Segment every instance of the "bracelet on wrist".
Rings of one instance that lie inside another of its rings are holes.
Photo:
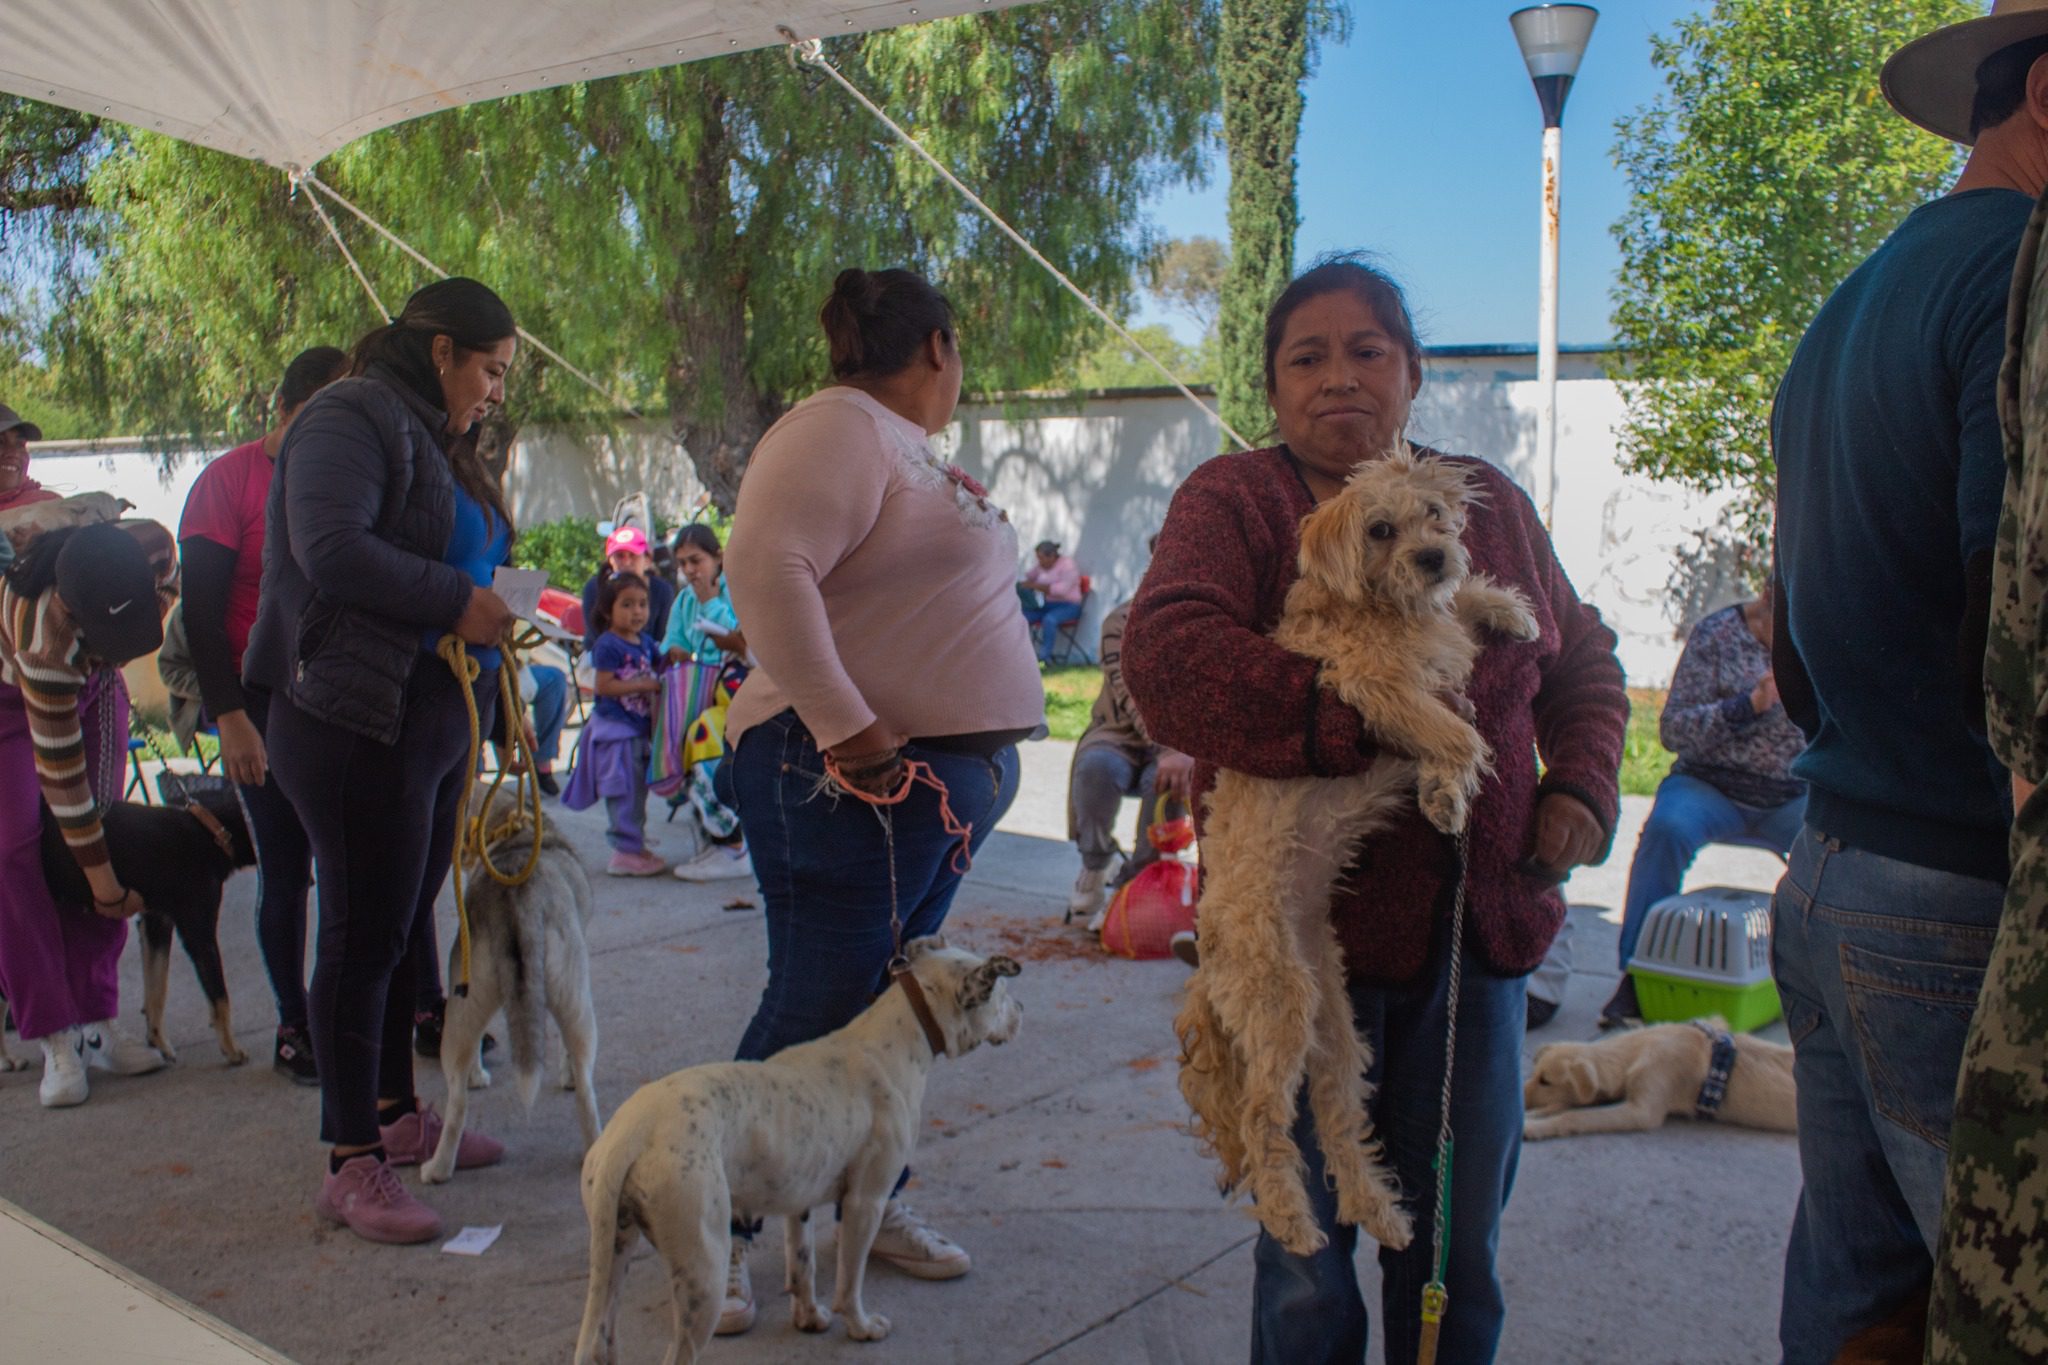
[[[110,899],[103,899],[94,894],[94,905],[101,907],[112,907],[124,904],[127,898],[127,892],[125,887],[121,893]]]

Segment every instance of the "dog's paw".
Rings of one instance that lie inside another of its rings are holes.
[[[466,1084],[473,1089],[482,1089],[489,1088],[492,1083],[492,1076],[479,1059],[472,1062]]]
[[[1500,633],[1517,642],[1531,642],[1540,638],[1541,632],[1540,624],[1529,610],[1518,601],[1511,612],[1504,612],[1494,628]]]
[[[1378,1209],[1370,1216],[1360,1221],[1360,1225],[1383,1246],[1396,1251],[1406,1249],[1413,1241],[1413,1222],[1408,1213],[1396,1204],[1389,1204]]]
[[[437,1184],[446,1183],[451,1179],[454,1167],[454,1153],[450,1152],[445,1161],[439,1151],[419,1166],[419,1179],[424,1184]]]
[[[848,1317],[847,1326],[847,1334],[850,1339],[860,1341],[880,1341],[887,1337],[891,1329],[890,1319],[880,1314],[870,1314],[863,1318]]]
[[[238,1067],[246,1064],[249,1060],[249,1053],[237,1045],[231,1050],[224,1050],[224,1064],[230,1067]],[[167,1056],[167,1061],[172,1059]]]
[[[1538,1141],[1556,1137],[1562,1135],[1556,1118],[1544,1117],[1533,1117],[1525,1120],[1523,1135],[1524,1141]]]
[[[1462,831],[1469,815],[1470,800],[1464,785],[1455,773],[1425,772],[1418,779],[1418,808],[1434,827],[1445,833],[1455,834]]]
[[[26,1071],[31,1069],[31,1064],[26,1058],[18,1058],[10,1054],[0,1054],[0,1072]]]
[[[1328,1236],[1305,1211],[1299,1214],[1281,1216],[1264,1207],[1255,1205],[1253,1211],[1268,1236],[1279,1243],[1291,1254],[1298,1256],[1309,1256],[1323,1249],[1328,1243]]]
[[[792,1317],[794,1325],[798,1330],[809,1333],[821,1333],[828,1330],[834,1317],[819,1300],[813,1299],[808,1301],[792,1298]]]

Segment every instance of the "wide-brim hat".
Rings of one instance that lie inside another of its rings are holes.
[[[43,440],[43,433],[36,424],[20,416],[10,407],[0,403],[0,434],[20,428],[28,441],[39,442]]]
[[[1902,46],[1885,64],[1880,75],[1881,89],[1892,107],[1909,121],[1954,142],[1970,146],[1974,140],[1969,124],[1977,91],[1976,74],[1985,59],[2007,46],[2048,35],[2048,0],[1997,0],[1989,15],[1944,27]]]

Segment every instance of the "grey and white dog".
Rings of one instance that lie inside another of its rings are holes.
[[[617,1308],[631,1251],[644,1233],[669,1267],[675,1331],[666,1361],[694,1362],[715,1332],[729,1256],[731,1218],[782,1215],[786,1225],[786,1269],[796,1327],[822,1333],[833,1319],[815,1296],[810,1209],[837,1200],[840,1206],[835,1304],[854,1340],[881,1340],[891,1328],[887,1317],[867,1311],[862,1301],[863,1271],[888,1198],[915,1144],[928,1075],[937,1058],[908,991],[899,983],[844,1028],[761,1061],[708,1064],[684,1070],[642,1087],[619,1110],[584,1162],[582,1188],[590,1235],[591,1275],[575,1360],[580,1365],[614,1362]],[[948,1057],[1016,1036],[1022,1012],[1003,981],[1021,969],[1008,957],[981,958],[931,937],[911,941],[904,952]]]
[[[487,1026],[502,1007],[506,1021],[509,1051],[521,1100],[530,1107],[539,1088],[550,1015],[560,1032],[562,1086],[576,1094],[585,1151],[597,1141],[601,1126],[592,1077],[598,1039],[585,932],[592,910],[592,891],[578,854],[553,826],[543,822],[539,860],[531,877],[519,886],[501,885],[480,866],[470,876],[464,896],[471,927],[471,972],[467,995],[451,995],[447,1003],[440,1061],[447,1087],[446,1121],[435,1154],[420,1168],[423,1182],[438,1183],[450,1179],[465,1122],[470,1087],[490,1083],[481,1063],[480,1044]],[[502,869],[523,867],[532,845],[531,826],[522,825],[491,844],[492,861]],[[491,808],[490,828],[501,828],[516,808],[512,793],[500,790]],[[460,941],[450,949],[449,981],[459,979]]]

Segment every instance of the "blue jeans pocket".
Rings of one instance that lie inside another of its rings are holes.
[[[1894,958],[1845,943],[1840,945],[1842,981],[1876,1108],[1887,1119],[1944,1151],[1947,1147],[1958,1067],[1984,976],[1983,967]]]

